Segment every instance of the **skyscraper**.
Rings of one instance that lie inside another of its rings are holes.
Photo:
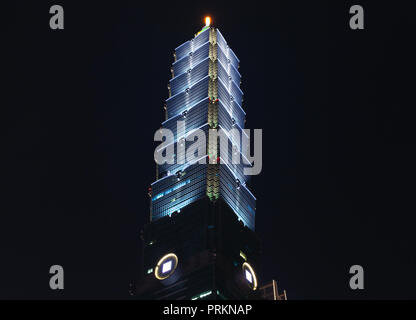
[[[251,166],[241,150],[241,141],[244,134],[245,112],[242,107],[243,93],[240,88],[239,60],[218,29],[211,26],[208,17],[205,26],[193,38],[175,49],[171,71],[173,75],[168,84],[169,95],[165,105],[166,118],[161,127],[173,132],[172,144],[176,146],[171,162],[157,166],[157,178],[149,189],[150,203],[150,222],[142,232],[144,261],[141,281],[138,288],[140,297],[151,299],[239,299],[254,298],[258,296],[258,278],[256,273],[260,248],[258,239],[254,232],[255,224],[255,198],[246,185],[248,176],[244,174],[244,166]],[[193,143],[187,137],[198,128],[206,134],[206,152],[199,154],[195,162],[185,161],[183,153],[179,152],[180,148],[186,149]],[[227,134],[224,145],[214,133],[221,130],[225,132],[235,131],[237,135]],[[237,157],[241,162],[229,161]]]

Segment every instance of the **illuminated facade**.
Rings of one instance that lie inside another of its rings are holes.
[[[234,127],[242,136],[246,114],[242,108],[243,93],[240,88],[239,60],[229,47],[218,29],[212,27],[208,24],[190,40],[176,48],[172,68],[172,78],[169,82],[169,95],[165,105],[166,120],[161,125],[173,132],[175,145],[191,143],[185,138],[193,129],[201,129],[207,136],[205,163],[180,163],[177,152],[174,156],[174,163],[159,165],[157,169],[157,180],[149,187],[150,205],[150,223],[144,227],[141,237],[143,241],[143,263],[138,295],[142,299],[257,299],[259,295],[257,270],[260,250],[259,240],[254,232],[255,222],[255,198],[246,185],[248,176],[243,173],[245,164],[221,163],[221,149],[228,147],[228,160],[237,152],[242,157],[234,135],[227,136],[228,146],[219,143],[218,138],[209,135],[209,129],[230,131]],[[185,121],[185,126],[178,129],[178,121]]]
[[[191,144],[186,138],[187,134],[195,129],[202,129],[208,137],[205,164],[180,163],[175,156],[175,164],[165,164],[158,167],[158,180],[151,185],[151,220],[153,221],[172,214],[192,203],[202,198],[207,197],[213,201],[222,198],[246,226],[253,230],[255,225],[255,198],[246,185],[248,176],[243,173],[244,165],[243,156],[240,151],[241,141],[233,141],[233,136],[228,136],[228,145],[219,145],[217,139],[209,136],[208,129],[223,129],[228,132],[232,129],[237,129],[240,133],[240,138],[244,131],[245,113],[242,107],[243,94],[240,88],[239,60],[227,44],[224,38],[218,29],[205,26],[192,40],[188,41],[176,48],[174,56],[175,60],[171,68],[172,78],[169,82],[169,97],[165,103],[166,118],[161,127],[169,129],[174,133],[175,144],[185,144],[185,148]],[[223,152],[228,152],[228,160],[233,158],[233,152],[238,152],[241,160],[239,164],[234,164],[229,160],[227,164],[221,164],[220,148],[228,148]],[[178,121],[184,121],[184,128],[177,128]]]

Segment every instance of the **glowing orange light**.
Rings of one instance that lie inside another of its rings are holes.
[[[207,27],[209,27],[211,23],[211,19],[208,15],[206,18],[205,16],[205,23]]]

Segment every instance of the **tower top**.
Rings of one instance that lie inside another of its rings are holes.
[[[200,31],[195,34],[195,38],[197,36],[204,31],[210,28],[211,24],[211,17],[209,16],[205,16],[205,25]]]

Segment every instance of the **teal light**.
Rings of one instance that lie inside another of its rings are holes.
[[[165,191],[158,194],[152,198],[152,201],[154,201],[176,190],[180,188],[189,183],[190,183],[190,179],[187,180],[177,184],[171,188],[166,190]]]
[[[212,291],[207,291],[205,292],[204,292],[198,295],[193,297],[192,299],[191,297],[191,300],[195,300],[203,298],[212,294]]]

